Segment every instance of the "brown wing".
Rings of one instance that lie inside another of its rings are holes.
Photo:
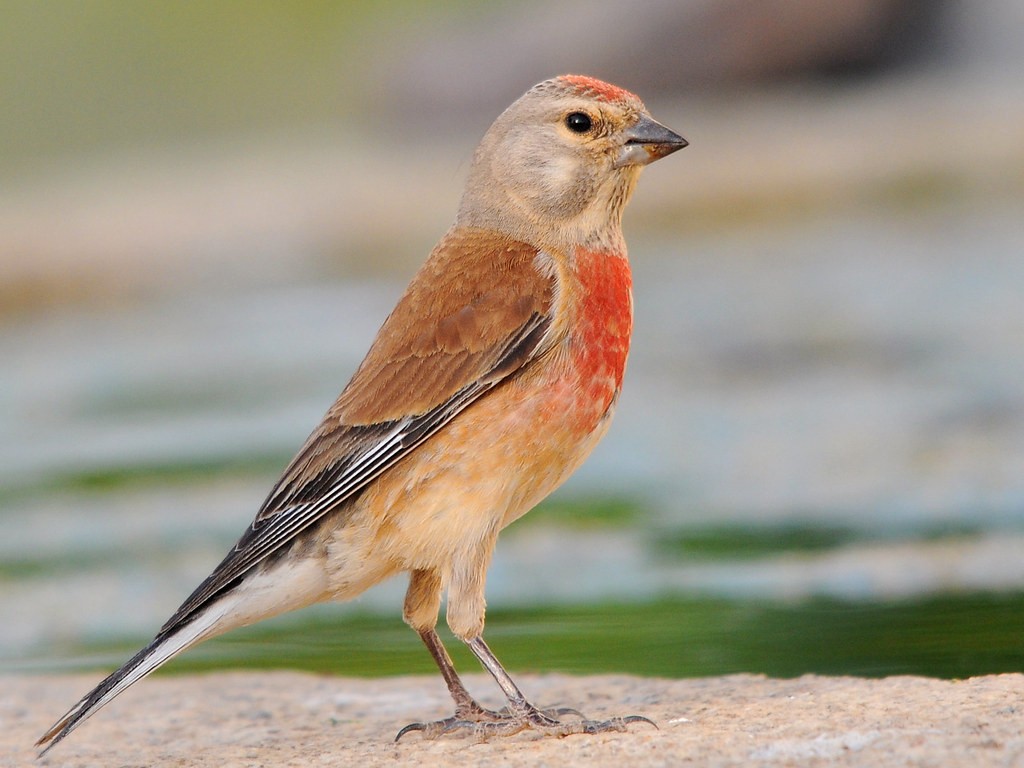
[[[445,238],[419,272],[379,332],[374,344],[330,413],[350,425],[373,424],[422,413],[452,397],[461,387],[491,375],[507,355],[507,346],[533,318],[546,317],[550,310],[553,281],[536,268],[537,249],[523,243],[498,238],[490,231],[462,230]]]
[[[268,495],[251,527],[217,568],[160,630],[163,634],[188,621],[197,610],[229,588],[250,569],[356,495],[372,481],[451,420],[459,412],[547,350],[554,340],[548,338],[555,285],[551,272],[537,265],[537,248],[481,230],[463,229],[447,234],[412,281],[392,314],[388,317],[356,374]]]

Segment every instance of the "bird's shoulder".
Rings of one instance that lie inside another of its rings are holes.
[[[379,331],[367,355],[331,411],[338,422],[349,425],[376,424],[426,412],[477,381],[503,378],[533,356],[550,326],[557,280],[550,256],[534,246],[486,229],[462,227],[451,230],[432,251]]]

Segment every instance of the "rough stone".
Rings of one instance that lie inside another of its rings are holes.
[[[97,679],[93,676],[10,677],[3,681],[4,694],[0,702],[0,766],[219,766],[511,766],[688,766],[1007,766],[1024,765],[1024,675],[1008,674],[955,681],[910,677],[871,679],[809,676],[784,680],[745,675],[705,679],[671,680],[628,677],[520,676],[520,685],[537,704],[575,706],[594,718],[640,713],[658,722],[659,730],[637,723],[628,732],[551,738],[528,733],[486,741],[458,733],[429,742],[412,733],[395,745],[394,736],[405,723],[450,715],[450,703],[439,677],[352,679],[286,672],[236,672],[148,679],[123,695],[38,762],[31,743]],[[496,706],[499,698],[486,678],[473,675],[466,682],[485,704]]]

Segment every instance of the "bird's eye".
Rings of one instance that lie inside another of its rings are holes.
[[[582,112],[574,112],[567,115],[565,119],[565,125],[573,132],[581,134],[590,131],[592,127],[592,120],[590,116]]]

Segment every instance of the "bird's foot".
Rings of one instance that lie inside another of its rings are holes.
[[[484,722],[493,722],[501,720],[505,715],[501,712],[486,709],[470,699],[467,703],[458,705],[454,716],[431,722],[416,722],[408,724],[399,731],[395,738],[396,743],[409,732],[420,731],[425,739],[433,739],[442,734],[447,732],[460,723],[474,724]]]
[[[535,730],[548,735],[562,737],[575,734],[589,734],[626,731],[629,724],[640,722],[647,723],[657,728],[657,724],[645,717],[636,715],[599,720],[586,719],[578,710],[570,708],[539,709],[527,703],[523,708],[511,711],[507,708],[497,712],[477,706],[475,710],[460,712],[446,719],[427,723],[413,723],[404,727],[395,738],[396,742],[411,731],[421,731],[425,738],[431,739],[458,731],[466,731],[480,740],[508,736],[527,730]],[[578,718],[566,721],[561,719],[568,714]]]

